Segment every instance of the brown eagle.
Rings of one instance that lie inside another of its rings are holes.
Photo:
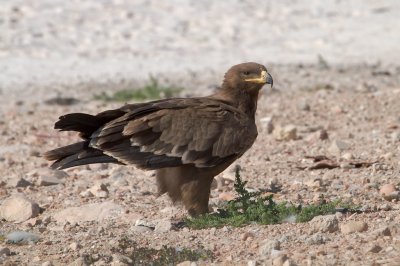
[[[118,109],[104,111],[96,115],[81,113],[72,113],[61,116],[55,124],[55,129],[79,132],[82,141],[46,152],[44,156],[47,160],[54,161],[52,168],[63,169],[86,164],[105,163],[132,164],[142,169],[155,170],[159,193],[167,193],[175,203],[181,201],[192,216],[208,212],[208,204],[211,184],[214,176],[218,175],[251,147],[257,136],[255,116],[259,91],[266,84],[273,84],[272,77],[264,66],[256,63],[249,62],[233,66],[226,73],[222,84],[214,94],[207,97],[165,99],[144,103],[128,104]]]

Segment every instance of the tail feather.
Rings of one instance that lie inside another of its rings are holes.
[[[88,147],[88,141],[84,141],[73,144],[52,150],[45,153],[44,156],[47,160],[55,161],[51,166],[51,168],[56,169],[64,169],[76,166],[89,164],[100,163],[120,163],[118,160],[105,154],[100,150],[94,148]]]
[[[83,141],[62,147],[46,152],[43,156],[50,161],[54,161],[51,167],[54,169],[64,169],[81,165],[97,163],[121,163],[116,159],[107,155],[102,151],[95,148],[89,147],[89,139],[92,134],[106,123],[125,113],[118,109],[116,110],[110,110],[99,114],[95,116],[83,113],[73,113],[61,116],[55,124],[55,129],[58,129],[62,131],[75,131],[80,132],[80,136],[85,140]]]
[[[92,115],[81,113],[72,113],[60,117],[59,120],[55,124],[54,128],[63,131],[75,131],[80,132],[82,137],[87,138],[102,125],[102,121],[96,118],[97,117]]]
[[[108,122],[121,116],[126,113],[124,111],[117,109],[113,110],[109,110],[96,115],[92,115],[83,113],[73,113],[64,115],[59,118],[59,121],[56,122],[54,128],[63,131],[75,131],[80,132],[81,137],[85,139],[89,138],[95,131]]]

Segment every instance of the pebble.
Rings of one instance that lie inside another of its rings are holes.
[[[32,233],[21,231],[15,231],[6,235],[7,242],[17,244],[25,244],[36,243],[40,238],[40,237]]]
[[[53,266],[53,263],[51,261],[47,261],[45,262],[44,262],[40,265],[45,266]]]
[[[40,211],[38,204],[25,197],[25,195],[21,194],[16,194],[4,200],[4,201],[0,207],[0,218],[10,222],[23,222],[38,215]]]
[[[124,212],[124,208],[122,206],[110,201],[100,203],[92,203],[84,205],[77,207],[70,207],[65,209],[58,212],[53,215],[54,220],[58,223],[64,224],[66,222],[72,224],[91,221],[97,221],[99,222],[105,219],[109,219],[109,218],[121,216]]]
[[[140,225],[138,226],[133,226],[131,227],[131,231],[139,233],[144,233],[151,232],[154,230],[151,228],[146,226],[142,226]]]
[[[267,256],[269,257],[273,251],[274,250],[280,250],[280,246],[281,244],[279,240],[269,239],[262,241],[260,248],[259,249],[259,254],[263,256]]]
[[[257,261],[253,260],[249,260],[248,262],[247,260],[247,266],[257,266],[258,265]]]
[[[339,222],[336,216],[337,215],[331,214],[333,215],[318,216],[314,217],[309,223],[310,223],[310,233],[312,234],[318,232],[324,233],[328,232],[331,233],[335,232],[339,230]]]
[[[10,254],[11,253],[9,248],[0,246],[0,257],[3,256],[9,256]]]
[[[78,243],[74,242],[70,244],[69,247],[71,250],[75,251],[81,248],[81,247]]]
[[[354,159],[354,157],[352,153],[348,152],[345,153],[340,157],[346,160],[350,160]]]
[[[65,181],[61,179],[54,176],[40,176],[38,181],[38,185],[41,186],[50,186],[54,185],[63,184],[64,182]]]
[[[242,234],[241,235],[241,240],[246,241],[247,239],[251,239],[254,238],[254,234],[250,232],[246,232]]]
[[[272,260],[272,265],[277,266],[283,266],[284,264],[288,259],[288,258],[287,254],[282,254]]]
[[[349,221],[349,222],[342,224],[341,223],[340,229],[343,234],[349,234],[357,232],[363,232],[368,230],[368,226],[365,222],[361,221]]]
[[[132,265],[133,263],[132,259],[127,256],[120,254],[115,254],[111,256],[113,257],[113,263],[121,263],[119,264],[118,265]],[[118,264],[111,264],[113,265],[117,265]]]
[[[325,140],[329,139],[329,136],[326,130],[322,129],[308,135],[305,139],[306,141],[310,142],[315,143],[321,140]]]
[[[305,101],[300,101],[298,105],[298,108],[301,110],[306,111],[310,111],[311,109],[310,105]]]
[[[385,184],[383,185],[382,185],[379,192],[380,194],[385,200],[390,201],[395,200],[393,199],[398,199],[399,191],[397,191],[395,186],[392,184]]]
[[[297,140],[297,130],[296,126],[292,125],[287,125],[283,127],[279,126],[277,126],[272,132],[276,140],[283,141]]]
[[[347,143],[343,141],[339,140],[334,140],[331,144],[328,149],[328,152],[333,155],[340,155],[341,152],[350,148],[350,144]]]
[[[155,230],[153,231],[160,233],[164,233],[168,232],[172,230],[173,226],[171,222],[172,221],[166,220],[160,220],[156,223]]]
[[[22,187],[27,187],[32,185],[32,183],[23,178],[13,178],[8,184],[8,186],[13,187],[17,187],[15,188]]]
[[[371,235],[378,236],[390,236],[391,234],[389,227],[385,226],[383,227],[382,227],[373,231],[372,233],[371,231]]]
[[[315,234],[309,237],[305,236],[306,237],[300,237],[300,239],[303,239],[304,243],[306,243],[308,245],[320,245],[325,243],[331,240],[327,237],[321,234]]]
[[[266,129],[267,133],[270,134],[274,131],[273,117],[264,117],[260,119],[261,127],[265,129]]]
[[[37,170],[37,171],[33,174],[39,176],[38,183],[39,186],[50,186],[55,185],[62,184],[66,181],[63,180],[69,175],[63,171],[59,170],[53,170],[49,168],[42,168]]]
[[[107,198],[109,194],[109,192],[106,185],[102,183],[100,183],[95,185],[88,190],[93,196],[100,198]]]
[[[218,197],[220,199],[226,201],[230,201],[234,199],[235,197],[233,193],[229,192],[221,192]]]
[[[370,245],[368,248],[367,246],[366,253],[379,253],[382,249],[383,248],[378,245],[374,244]]]
[[[136,219],[135,226],[142,226],[150,228],[155,228],[155,223],[144,220],[138,219],[137,221]]]
[[[86,266],[89,264],[87,263],[86,262],[85,258],[81,257],[77,259],[76,260],[69,264],[67,265],[70,266]]]

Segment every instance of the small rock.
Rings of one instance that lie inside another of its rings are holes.
[[[327,232],[331,233],[335,232],[339,230],[339,222],[335,214],[332,215],[318,216],[317,216],[313,218],[310,222],[310,232],[313,233],[320,232],[324,233]]]
[[[229,192],[223,192],[219,194],[218,198],[225,201],[229,201],[234,199],[235,198],[233,194]]]
[[[260,121],[262,128],[266,129],[268,134],[271,134],[273,131],[274,130],[273,119],[272,117],[264,117],[260,119]]]
[[[393,153],[391,152],[389,152],[381,156],[383,158],[387,160],[391,159],[393,157]]]
[[[115,254],[111,257],[113,257],[113,263],[121,263],[118,265],[132,265],[133,263],[132,259],[128,257],[121,254]]]
[[[322,129],[308,135],[305,139],[306,141],[314,143],[320,141],[320,140],[324,140],[329,139],[329,136],[326,130]]]
[[[359,221],[350,221],[346,223],[341,225],[340,228],[341,232],[344,234],[349,234],[357,232],[363,232],[368,230],[368,226],[365,222]]]
[[[331,111],[334,113],[339,114],[344,112],[343,108],[342,108],[339,106],[335,106],[331,108]]]
[[[15,188],[22,187],[27,187],[32,185],[32,183],[28,181],[23,178],[18,178],[20,179],[12,179],[9,183],[8,185],[11,187],[17,187]]]
[[[374,244],[370,245],[366,250],[367,253],[379,253],[382,249],[383,248],[378,245]]]
[[[26,244],[35,243],[40,239],[39,236],[36,235],[32,233],[21,231],[16,231],[6,235],[7,242],[17,244]]]
[[[350,160],[354,159],[354,156],[351,154],[353,153],[347,152],[345,153],[340,157],[346,160]]]
[[[328,152],[332,154],[333,155],[340,155],[341,152],[345,150],[350,148],[350,145],[347,143],[343,141],[339,140],[334,140],[331,144],[329,148],[328,147]]]
[[[251,260],[250,259],[247,263],[247,266],[257,266],[257,261]]]
[[[385,200],[391,201],[398,198],[398,192],[393,184],[386,184],[382,186],[381,187],[379,192]]]
[[[371,235],[378,236],[390,236],[391,234],[389,227],[385,226],[383,227],[382,227],[372,232],[371,231]]]
[[[259,250],[260,255],[265,256],[270,256],[272,251],[275,250],[280,250],[280,244],[281,244],[279,240],[273,240],[266,239],[268,240],[263,241]]]
[[[283,127],[279,126],[277,127],[273,130],[273,134],[276,140],[285,141],[293,140],[297,139],[297,130],[296,126],[292,125],[288,125]]]
[[[393,142],[397,142],[400,141],[400,132],[393,132],[391,135],[391,137],[393,141]]]
[[[3,256],[9,256],[10,254],[10,250],[9,248],[0,246],[0,257]]]
[[[69,247],[71,250],[75,251],[81,248],[81,247],[78,243],[74,242],[70,244]]]
[[[283,266],[285,262],[286,262],[288,258],[287,254],[282,254],[276,257],[272,260],[272,265],[277,266]]]
[[[305,238],[304,242],[308,245],[321,245],[327,242],[328,241],[330,241],[330,239],[321,234],[315,234],[310,237]]]
[[[47,261],[45,262],[44,262],[40,265],[45,266],[53,266],[53,263],[51,261]]]
[[[38,181],[38,185],[41,186],[50,186],[54,185],[63,184],[64,182],[65,181],[55,176],[40,176]]]
[[[138,226],[133,226],[131,227],[131,231],[139,233],[144,233],[151,232],[154,230],[151,228],[146,226],[142,226],[140,225]]]
[[[69,264],[67,265],[70,266],[87,266],[90,264],[86,263],[86,262],[85,258],[81,257],[77,259],[76,260]]]
[[[254,238],[254,234],[250,232],[246,232],[241,235],[241,240],[245,241],[250,238]]]
[[[300,101],[298,105],[299,109],[305,111],[310,111],[311,109],[309,104],[305,101]]]
[[[100,198],[104,198],[108,197],[109,192],[106,185],[102,183],[100,183],[95,185],[88,190],[90,193],[96,197]]]
[[[283,264],[282,266],[297,266],[297,264],[295,262],[288,258]]]
[[[155,228],[155,224],[151,222],[144,220],[138,219],[137,221],[136,219],[135,226],[142,226],[150,228]]]
[[[153,231],[160,233],[164,233],[168,232],[172,230],[173,226],[171,222],[172,221],[166,220],[161,220],[159,221],[158,221],[155,227],[155,230]]]
[[[10,222],[23,222],[38,215],[40,211],[38,204],[32,201],[27,198],[22,194],[17,194],[12,196],[4,201],[0,207],[0,218]]]

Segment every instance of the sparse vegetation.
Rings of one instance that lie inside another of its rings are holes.
[[[140,88],[136,88],[120,90],[115,92],[111,95],[107,94],[108,93],[103,92],[94,96],[94,100],[111,101],[126,102],[134,100],[140,101],[141,100],[148,100],[152,99],[153,100],[163,98],[169,98],[178,95],[183,89],[179,87],[165,86],[160,85],[156,78],[150,76],[150,82],[146,85]]]
[[[149,248],[147,247],[139,247],[136,242],[127,238],[123,238],[119,240],[119,252],[130,258],[131,261],[125,263],[129,265],[150,265],[154,266],[163,265],[175,265],[181,262],[186,261],[213,260],[213,255],[211,251],[200,248],[196,250],[193,250],[185,248],[176,248],[172,247],[164,246],[160,249]]]
[[[195,229],[199,229],[213,227],[221,227],[227,225],[238,227],[247,224],[255,223],[260,224],[276,224],[291,220],[298,222],[305,222],[309,221],[316,216],[330,214],[334,213],[338,207],[352,211],[357,209],[350,204],[345,204],[338,200],[324,203],[319,205],[299,206],[286,202],[276,203],[273,199],[273,195],[262,196],[261,192],[248,192],[245,187],[247,182],[241,180],[240,176],[239,169],[236,169],[236,175],[234,187],[238,197],[233,200],[227,202],[217,213],[207,214],[197,217],[186,219],[188,226]]]

